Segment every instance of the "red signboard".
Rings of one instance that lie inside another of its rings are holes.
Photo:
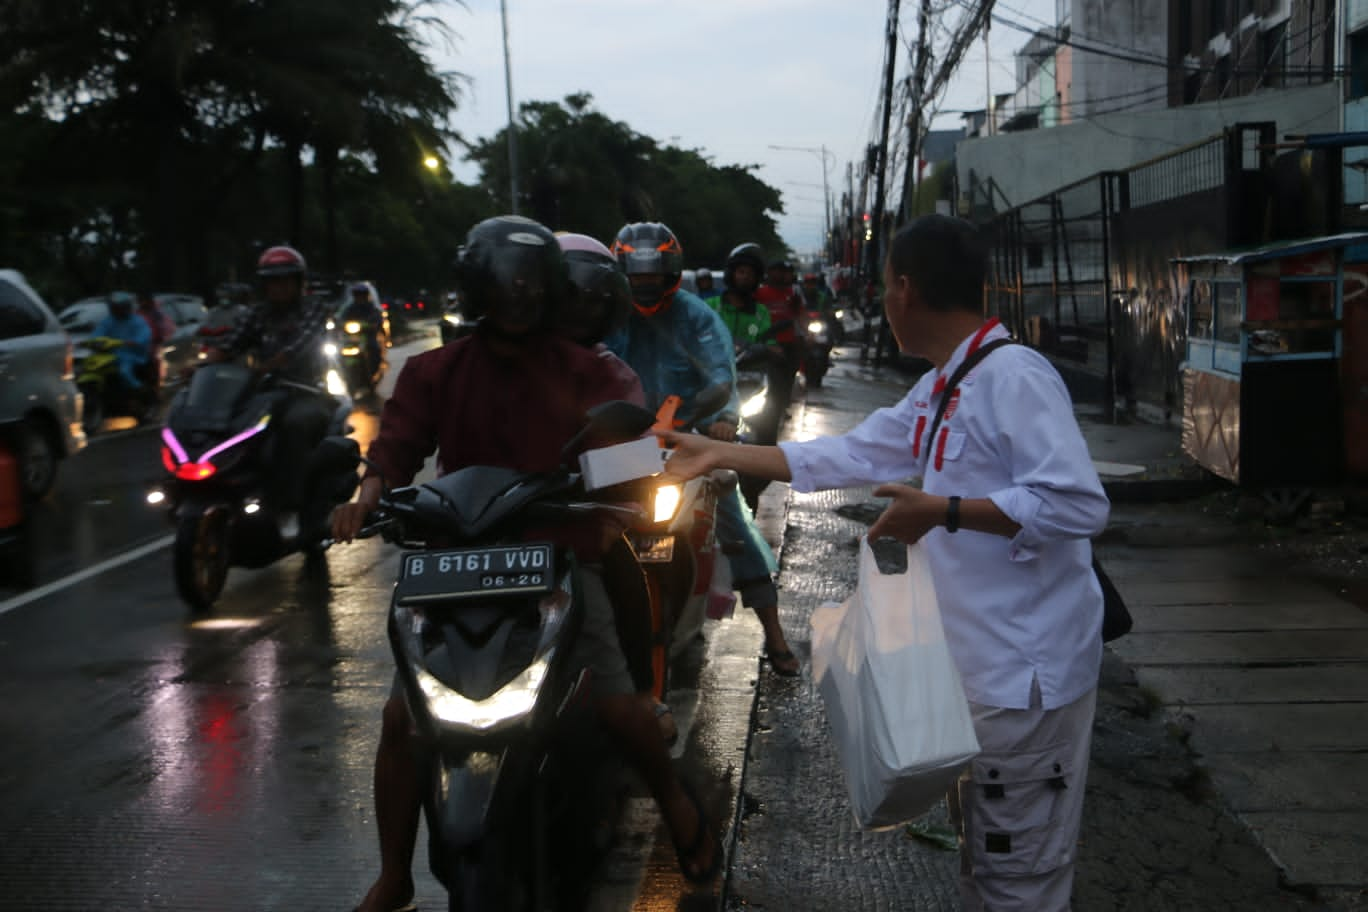
[[[1286,276],[1329,276],[1334,274],[1335,270],[1334,254],[1330,252],[1319,252],[1281,259],[1281,275]]]
[[[1250,276],[1247,285],[1246,319],[1252,321],[1268,321],[1277,320],[1279,316],[1279,279],[1274,277]]]

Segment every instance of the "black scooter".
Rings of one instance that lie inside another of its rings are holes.
[[[578,908],[611,829],[595,826],[621,790],[622,769],[588,703],[588,672],[570,662],[585,608],[580,567],[569,549],[524,536],[527,530],[550,527],[600,512],[639,518],[641,508],[614,501],[613,491],[586,493],[578,475],[568,470],[531,475],[504,468],[476,466],[458,470],[426,484],[390,490],[361,536],[379,534],[406,549],[392,597],[388,630],[403,691],[423,749],[420,761],[431,870],[449,893],[449,910],[502,912]],[[625,438],[639,437],[655,422],[652,413],[621,401],[594,408],[585,431],[567,446],[568,453],[587,432]],[[355,447],[334,466],[343,471],[356,464]],[[635,487],[630,499],[643,499]]]
[[[148,492],[148,504],[167,507],[175,528],[174,573],[178,593],[194,613],[206,613],[220,596],[230,566],[262,567],[298,551],[320,556],[327,540],[323,522],[333,506],[348,501],[358,485],[355,470],[319,471],[331,445],[325,441],[312,455],[307,477],[315,479],[311,502],[317,507],[302,517],[278,502],[277,488],[268,482],[281,471],[275,425],[281,408],[293,394],[326,396],[333,408],[329,434],[345,434],[353,402],[343,393],[332,393],[270,376],[260,377],[243,365],[224,363],[203,365],[173,401],[162,434],[162,463],[168,477]],[[333,377],[329,384],[336,390],[340,381]]]

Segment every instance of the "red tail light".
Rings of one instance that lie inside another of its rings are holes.
[[[200,481],[209,478],[216,472],[216,468],[212,463],[204,462],[188,462],[175,467],[174,473],[178,479],[189,481]]]

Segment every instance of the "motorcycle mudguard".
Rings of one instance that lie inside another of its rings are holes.
[[[434,765],[433,772],[437,779],[433,784],[434,799],[429,811],[429,828],[435,834],[440,834],[438,841],[449,852],[461,852],[479,843],[487,833],[487,816],[502,763],[500,754],[473,752],[462,763]]]

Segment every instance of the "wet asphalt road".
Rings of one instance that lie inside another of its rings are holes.
[[[48,910],[289,910],[299,912],[351,909],[378,869],[370,781],[381,707],[390,689],[392,666],[383,619],[399,553],[376,539],[330,550],[324,569],[310,571],[298,555],[259,571],[232,569],[224,595],[209,618],[193,622],[173,591],[166,518],[143,504],[144,485],[159,473],[158,441],[154,431],[138,431],[102,438],[63,466],[58,489],[32,516],[38,590],[0,590],[0,912]],[[754,689],[758,626],[749,615],[698,646],[671,699],[684,731],[675,755],[703,789],[719,823],[730,818]],[[711,909],[715,892],[685,890],[652,804],[637,787],[620,825],[618,845],[603,870],[593,909]],[[422,833],[414,868],[420,909],[446,908],[442,889],[427,872]],[[360,408],[352,421],[363,446],[375,433],[377,405]],[[437,344],[434,338],[393,350],[387,392],[404,357]],[[83,580],[79,572],[113,565]]]
[[[165,909],[228,910],[349,908],[370,870],[374,851],[369,780],[379,714],[392,672],[383,632],[384,608],[398,556],[375,541],[332,551],[322,571],[308,572],[299,556],[260,571],[232,570],[226,592],[210,618],[193,624],[173,591],[166,517],[143,503],[144,486],[160,472],[156,431],[139,430],[101,438],[63,466],[58,490],[35,510],[30,525],[38,590],[0,593],[0,852],[0,910]],[[375,407],[360,408],[352,422],[363,444],[375,433]],[[119,564],[87,580],[69,575],[107,562]],[[394,350],[394,365],[432,342]]]

